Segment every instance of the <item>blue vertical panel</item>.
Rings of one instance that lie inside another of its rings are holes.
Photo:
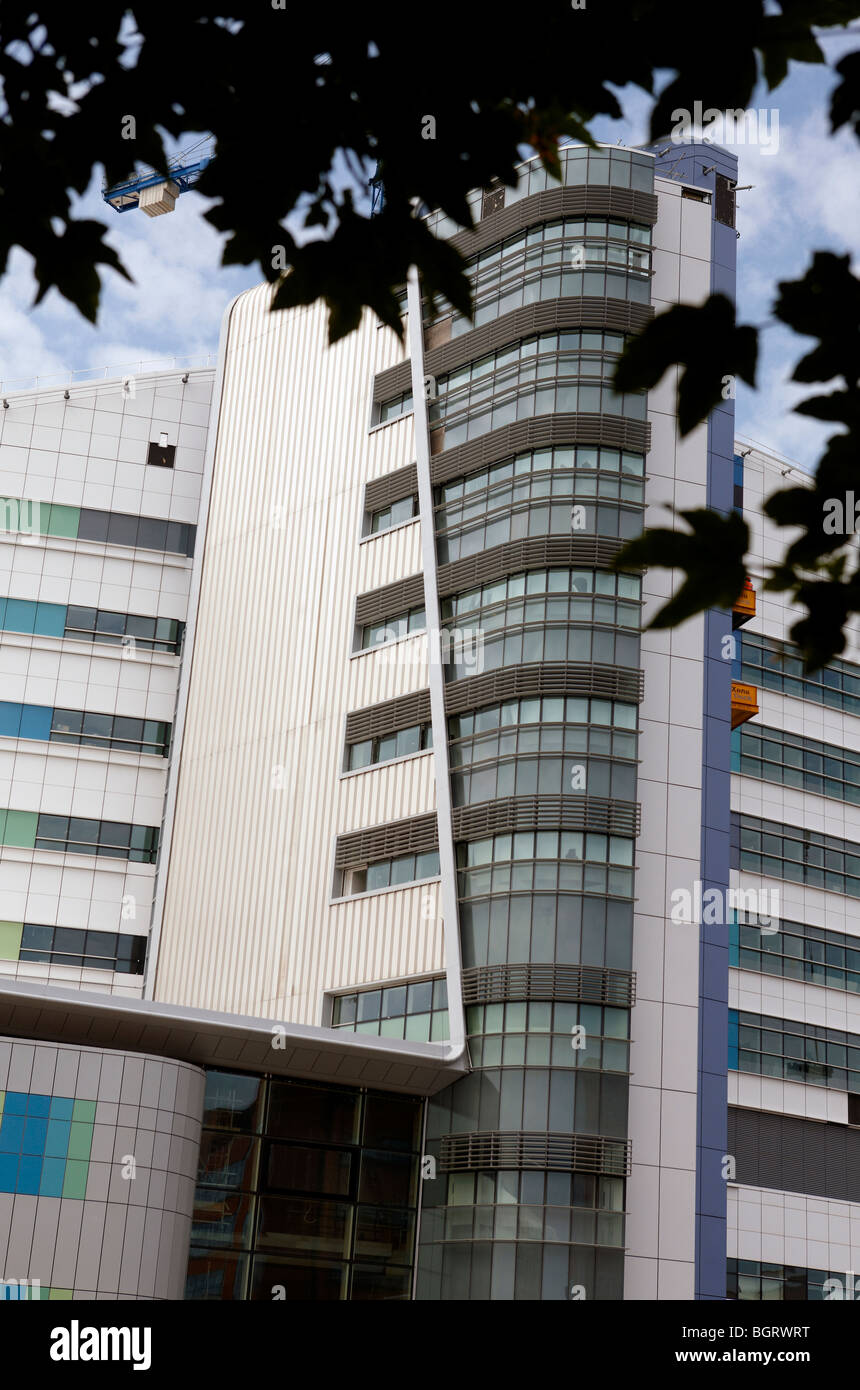
[[[39,1196],[62,1197],[66,1166],[65,1158],[46,1156],[43,1161],[39,1190]]]
[[[728,1140],[727,1068],[728,1059],[728,924],[701,927],[699,1077],[697,1179],[697,1299],[724,1300],[726,1296],[726,1182],[722,1168]],[[722,890],[726,904],[730,873],[730,822],[731,664],[722,658],[721,639],[732,630],[731,612],[713,611],[706,616],[706,688],[704,720],[712,732],[708,759],[702,764],[706,811],[702,827],[702,876],[704,892],[711,886]],[[733,506],[735,471],[734,444],[734,399],[724,400],[708,419],[708,506],[727,514]],[[713,220],[711,292],[724,294],[735,302],[737,239],[735,230]],[[737,180],[737,158],[711,145],[711,158],[703,161],[728,179]],[[715,185],[715,173],[706,176],[712,189]]]
[[[37,604],[33,601],[9,598],[6,602],[5,625],[6,629],[31,635],[34,631]]]
[[[37,602],[34,630],[34,635],[64,637],[67,614],[67,605],[43,602]]]
[[[0,737],[8,737],[15,738],[19,737],[23,707],[20,703],[4,701],[0,701]]]
[[[17,1183],[17,1193],[31,1195],[38,1195],[41,1177],[43,1158],[42,1154],[34,1155],[22,1154],[19,1164]]]
[[[22,738],[46,741],[50,740],[50,735],[53,713],[53,707],[47,707],[32,705],[24,705],[21,719],[20,736]]]

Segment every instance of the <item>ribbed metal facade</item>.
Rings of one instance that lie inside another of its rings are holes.
[[[228,321],[222,394],[187,711],[155,991],[155,998],[318,1025],[325,991],[393,974],[438,971],[442,966],[441,924],[422,916],[422,894],[407,888],[341,903],[333,885],[336,837],[432,813],[434,802],[427,757],[342,776],[347,713],[427,689],[423,637],[408,637],[393,650],[355,651],[356,597],[408,579],[420,568],[417,523],[362,540],[365,483],[406,465],[413,454],[410,416],[371,432],[369,391],[373,376],[403,354],[395,336],[367,317],[358,331],[332,350],[327,349],[324,305],[287,315],[269,315],[266,287],[239,297]]]

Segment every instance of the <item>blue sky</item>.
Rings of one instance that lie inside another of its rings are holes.
[[[775,92],[758,91],[753,105],[778,112],[779,142],[775,153],[747,143],[730,146],[739,156],[739,184],[754,184],[752,191],[738,193],[739,319],[762,328],[757,391],[738,386],[737,433],[758,441],[806,467],[812,467],[831,428],[790,413],[793,405],[811,390],[790,384],[791,369],[808,345],[770,318],[777,280],[802,276],[814,250],[825,248],[852,255],[855,272],[860,254],[860,142],[847,130],[831,138],[827,113],[834,77],[832,69],[794,64],[789,77]],[[151,219],[140,213],[115,214],[100,198],[100,179],[95,178],[77,213],[107,222],[110,240],[133,277],[133,286],[106,270],[98,326],[89,325],[54,290],[33,310],[35,287],[29,257],[16,249],[0,288],[0,376],[7,391],[42,375],[177,356],[190,357],[216,352],[221,316],[234,294],[258,282],[259,274],[251,268],[221,268],[222,239],[202,217],[208,203],[194,192],[181,196],[173,214]],[[619,94],[626,119],[594,123],[595,138],[632,144],[646,141],[650,99],[632,87]],[[860,46],[860,32],[821,40],[831,62]]]

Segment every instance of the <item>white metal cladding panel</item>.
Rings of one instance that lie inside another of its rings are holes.
[[[731,870],[730,885],[742,893],[756,892],[761,895],[759,902],[767,905],[767,912],[774,917],[827,929],[860,938],[860,904],[854,898],[808,885],[757,875],[748,871],[739,872]]]
[[[860,716],[853,714],[810,700],[803,700],[758,686],[759,713],[750,731],[759,726],[775,728],[853,750],[860,748]]]
[[[831,1271],[842,1281],[844,1299],[857,1298],[856,1272],[860,1267],[860,1204],[766,1188],[730,1184],[727,1188],[727,1257]],[[852,1292],[845,1293],[847,1273],[851,1279]]]
[[[0,637],[0,680],[6,700],[172,721],[179,673],[178,659],[161,654],[149,655],[138,650],[134,660],[123,659],[122,649],[86,642],[4,633]]]
[[[368,438],[366,467],[363,476],[363,483],[415,462],[413,415],[409,413],[374,429]],[[386,338],[386,349],[395,348],[388,366],[405,357],[405,352],[399,351],[388,330],[380,329],[379,333]],[[374,373],[385,368],[381,364],[374,368]],[[368,393],[372,392],[372,382],[368,388]]]
[[[811,487],[810,477],[758,449],[750,449],[748,445],[736,443],[735,450],[745,455],[743,473],[744,511],[750,530],[750,560],[760,571],[765,565],[778,561],[785,550],[801,533],[799,527],[780,528],[763,513],[761,504],[774,493],[788,486]],[[767,597],[784,608],[789,606],[785,596],[777,593]]]
[[[392,821],[429,813],[435,810],[436,803],[432,753],[425,753],[387,766],[371,767],[341,779],[337,825],[338,833],[345,833],[385,821]]]
[[[146,1054],[27,1041],[6,1037],[0,1039],[0,1084],[4,1089],[93,1101],[99,1122],[93,1131],[92,1155],[83,1200],[5,1194],[0,1216],[0,1274],[5,1278],[36,1278],[44,1287],[67,1288],[74,1300],[180,1299],[183,1293],[199,1145],[205,1078],[201,1068]],[[130,1153],[135,1156],[136,1182],[125,1182],[118,1176]]]
[[[350,663],[362,549],[359,538],[366,477],[402,466],[411,459],[411,420],[368,434],[372,376],[403,356],[398,342],[367,317],[357,332],[328,350],[324,306],[270,316],[267,286],[240,297],[232,311],[171,855],[155,997],[198,1006],[318,1023],[326,962],[341,959],[338,916],[329,909],[346,712],[426,684],[424,662],[375,667],[381,652]],[[354,980],[405,970],[437,968],[442,948],[429,963],[420,943],[431,930],[412,915],[388,907],[383,895],[362,911],[364,924],[350,948]],[[384,819],[386,811],[368,806],[368,824]],[[351,675],[354,666],[365,667],[363,680]]]
[[[0,888],[5,920],[118,932],[140,935],[148,931],[155,876],[154,866],[80,855],[66,855],[45,851],[30,851],[6,847],[0,865]]]
[[[733,772],[731,779],[731,800],[733,812],[753,816],[835,836],[848,842],[852,847],[860,842],[860,808],[849,803]]]
[[[11,979],[32,983],[39,983],[61,988],[76,988],[92,993],[109,994],[126,998],[141,998],[143,989],[143,975],[120,974],[105,969],[88,969],[38,962],[0,960],[0,981]]]
[[[818,1025],[857,1035],[860,1031],[860,997],[846,990],[749,970],[732,968],[729,975],[729,1007],[743,1011]]]
[[[367,895],[337,904],[330,909],[330,926],[318,972],[324,988],[334,989],[444,969],[443,926],[437,915],[438,884],[434,882],[417,887]],[[319,1009],[319,1000],[309,1000],[310,1010]]]
[[[732,1106],[792,1115],[819,1122],[848,1125],[848,1093],[828,1086],[813,1085],[729,1069],[727,1077],[727,1103]]]
[[[214,369],[190,371],[188,385],[182,385],[180,371],[134,377],[127,395],[121,380],[71,388],[68,402],[58,390],[12,395],[0,421],[0,494],[123,513],[167,518],[196,523]],[[162,432],[176,449],[173,469],[146,466],[148,443],[158,441]]]
[[[349,702],[347,708],[353,710],[428,688],[428,671],[426,634],[422,633],[384,646],[353,658],[348,664],[349,668],[346,674]]]
[[[81,750],[76,746],[57,743],[50,745],[34,740],[1,739],[0,744],[0,806],[23,810],[157,826],[161,823],[166,777],[166,759],[157,764],[106,750]]]
[[[398,527],[371,540],[364,541],[360,548],[360,560],[358,580],[358,593],[364,593],[418,573],[422,570],[420,524],[417,520],[411,524]]]
[[[72,603],[143,615],[186,619],[192,562],[190,558],[91,542],[50,537],[37,539],[34,544],[24,543],[0,534],[0,592],[1,596],[64,604]]]
[[[749,572],[757,590],[757,613],[743,631],[764,633],[776,639],[788,641],[790,629],[804,611],[791,603],[789,595],[777,592],[765,592],[761,582],[768,572],[779,563],[786,549],[800,534],[799,528],[778,528],[761,510],[763,502],[776,492],[788,486],[810,486],[810,479],[797,468],[791,468],[785,461],[750,446],[742,441],[736,441],[735,451],[744,454],[743,488],[744,496],[744,517],[750,528]],[[846,629],[847,647],[841,655],[843,659],[857,662],[860,658],[860,624],[853,618]]]

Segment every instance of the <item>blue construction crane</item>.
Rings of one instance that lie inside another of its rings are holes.
[[[104,200],[120,213],[139,208],[149,216],[157,216],[174,210],[176,198],[193,187],[213,158],[214,139],[207,135],[192,146],[168,158],[166,172],[159,172],[153,169],[142,170],[121,183],[103,187],[102,194]]]

